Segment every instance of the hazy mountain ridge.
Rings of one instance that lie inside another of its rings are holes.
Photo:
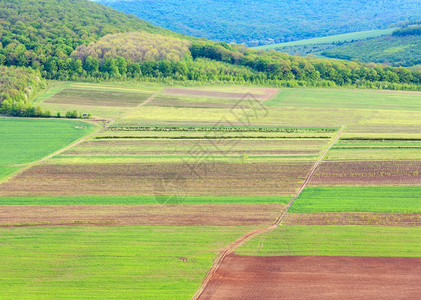
[[[288,42],[288,41],[374,29],[382,29],[399,22],[421,18],[421,6],[418,0],[395,0],[387,1],[365,0],[331,0],[321,1],[317,0],[309,1],[299,0],[295,1],[259,0],[248,1],[242,0],[186,0],[181,2],[176,0],[95,0],[124,12],[133,14],[154,24],[185,34],[228,42],[245,43],[250,46],[256,46],[266,44]]]

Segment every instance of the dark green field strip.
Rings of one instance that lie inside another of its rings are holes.
[[[301,137],[301,136],[297,137],[277,136],[276,135],[272,136],[240,136],[242,135],[228,136],[183,136],[178,136],[96,136],[95,138],[96,140],[109,139],[167,139],[178,139],[197,140],[210,139],[210,140],[233,139],[283,139],[281,140],[288,139],[328,139],[332,137],[328,136],[305,136]]]
[[[380,187],[310,187],[304,190],[289,211],[293,213],[340,212],[368,212],[391,213],[421,213],[421,187]]]
[[[290,226],[279,226],[265,237],[264,242],[258,237],[251,240],[236,250],[236,254],[242,255],[267,256],[299,256],[306,255],[329,256],[356,256],[379,257],[421,257],[421,245],[420,241],[421,233],[421,227],[390,227],[386,226],[322,225],[314,225],[310,226],[300,225],[294,225]]]
[[[86,196],[76,197],[0,197],[0,205],[140,205],[163,204],[181,204],[185,205],[192,204],[272,204],[276,203],[281,204],[289,203],[290,197],[268,196],[259,196],[241,197],[237,196],[229,197],[193,197],[191,196],[185,197],[166,195],[159,195],[155,196],[102,196],[90,197]]]
[[[192,125],[179,125],[175,126],[161,125],[136,126],[118,125],[114,125],[110,127],[109,126],[108,131],[207,131],[240,132],[272,132],[295,133],[309,132],[320,133],[331,133],[336,132],[339,128],[321,127],[284,127],[268,126],[264,127],[258,126],[220,126],[198,125],[190,126]]]

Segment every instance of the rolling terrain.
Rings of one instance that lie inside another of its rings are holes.
[[[182,5],[176,0],[161,0],[157,1],[143,0],[95,0],[124,12],[133,14],[154,24],[188,35],[207,38],[213,40],[239,44],[243,43],[249,46],[257,46],[353,32],[385,28],[402,21],[415,20],[421,16],[421,12],[417,0],[396,0],[384,2],[355,0],[351,1],[332,0],[326,1],[307,1],[281,2],[273,0],[267,1],[225,1],[217,0],[210,3],[204,0],[194,1],[183,1]]]
[[[187,36],[159,27],[91,1],[80,0],[0,1],[0,299],[76,298],[81,299],[250,299],[280,297],[299,299],[378,298],[411,299],[420,294],[421,174],[421,70],[377,64],[292,56],[274,51],[265,51]],[[332,10],[350,16],[339,22],[332,16],[326,19],[328,24],[339,23],[328,31],[339,33],[385,26],[385,19],[373,15],[373,9],[381,7],[383,13],[390,12],[389,22],[406,19],[408,11],[418,14],[413,1],[394,1],[382,4],[333,1],[337,6],[328,1]],[[306,19],[312,24],[322,6]],[[352,18],[357,13],[368,18],[358,18],[358,25]],[[328,30],[320,25],[317,32],[321,35]],[[299,1],[293,5],[303,8],[304,3]]]
[[[416,260],[421,254],[417,241],[421,224],[418,199],[420,163],[416,152],[419,136],[419,92],[330,89],[283,89],[245,88],[236,86],[202,87],[168,87],[161,84],[71,83],[49,82],[49,88],[33,101],[53,114],[70,108],[93,113],[93,122],[106,127],[78,143],[40,163],[16,173],[0,184],[0,223],[4,248],[2,254],[5,298],[34,298],[40,293],[53,297],[59,294],[70,296],[99,297],[108,291],[107,298],[119,298],[141,293],[146,298],[182,298],[199,297],[223,297],[226,287],[238,298],[270,271],[258,270],[254,274],[238,269],[271,257],[270,264],[284,268],[290,259],[314,255],[332,268],[340,268],[341,262],[349,260],[349,272],[360,273],[362,264],[393,271],[396,257],[401,257],[400,267]],[[12,266],[17,264],[24,270],[35,264],[37,269],[24,276],[29,288],[16,281]],[[388,282],[367,274],[371,292]],[[283,273],[277,272],[265,283],[277,287],[277,280],[288,281]],[[410,296],[415,291],[408,288],[412,281],[401,281],[400,295]],[[16,248],[34,249],[25,261],[19,258]],[[232,291],[225,276],[248,279],[234,283],[238,287]],[[420,277],[418,270],[405,268],[400,271],[403,276]],[[379,160],[369,151],[384,151],[386,156]],[[329,285],[333,295],[341,295],[339,286]],[[342,276],[334,280],[351,283],[350,277]],[[365,262],[353,260],[353,256],[368,257]],[[66,124],[65,120],[39,120]],[[318,269],[316,274],[326,274],[326,270]],[[209,270],[213,270],[207,278],[199,288]],[[49,241],[39,248],[40,240]],[[118,285],[112,279],[121,277]],[[15,123],[20,119],[4,119]]]

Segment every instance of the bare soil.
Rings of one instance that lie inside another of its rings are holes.
[[[313,177],[310,184],[314,186],[351,185],[360,185],[364,186],[377,185],[421,185],[421,161],[353,161],[351,162],[323,162]]]
[[[400,226],[404,227],[421,226],[421,214],[412,214],[390,213],[377,213],[355,212],[351,212],[347,213],[288,213],[282,223],[285,225],[367,225],[390,226]]]
[[[196,157],[183,163],[118,164],[90,164],[68,165],[48,164],[38,165],[26,170],[7,182],[0,184],[0,196],[61,196],[150,195],[155,195],[159,193],[178,193],[194,196],[251,196],[292,195],[299,187],[313,163],[246,163],[242,164],[212,163],[202,163],[203,157]]]
[[[419,299],[421,294],[421,258],[339,257],[300,256],[280,257],[263,257],[239,256],[231,254],[227,256],[209,283],[199,299]]]
[[[249,204],[245,205],[235,204],[195,205],[163,205],[158,204],[154,205],[73,205],[39,206],[0,206],[0,227],[21,226],[93,225],[100,226],[125,225],[174,225],[187,226],[191,225],[208,226],[230,226],[271,224],[276,218],[278,213],[285,207],[281,204]]]

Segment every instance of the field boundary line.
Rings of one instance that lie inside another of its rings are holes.
[[[160,93],[155,93],[143,102],[138,105],[137,107],[139,107],[143,106],[147,104],[157,97]]]
[[[346,127],[346,125],[343,125],[336,135],[331,141],[328,145],[323,151],[309,172],[304,181],[287,206],[273,224],[267,227],[254,230],[245,234],[239,238],[235,241],[224,248],[222,250],[216,258],[213,264],[192,299],[193,300],[199,299],[202,294],[208,285],[208,284],[226,257],[228,255],[232,253],[239,247],[251,239],[260,235],[264,233],[268,233],[278,227],[286,215],[293,204],[310,181],[312,177],[328,152],[332,147],[340,138]]]
[[[275,223],[277,225],[279,225],[285,217],[291,207],[311,180],[317,169],[327,154],[334,144],[336,144],[340,138],[346,127],[346,125],[343,125],[336,135],[331,141],[321,154],[313,166],[302,184],[299,189],[295,194],[282,213],[277,219]]]
[[[268,94],[266,94],[265,98],[263,98],[261,102],[262,104],[271,99],[277,95],[279,93],[280,89],[273,88],[273,90],[272,88]]]

